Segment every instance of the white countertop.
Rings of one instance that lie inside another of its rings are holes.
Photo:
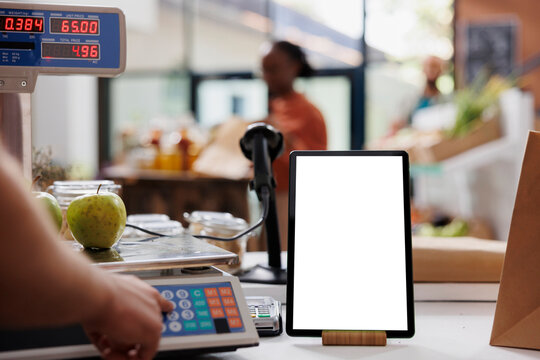
[[[489,345],[489,341],[495,308],[495,302],[417,302],[415,306],[416,318],[416,335],[411,339],[389,339],[387,347],[322,346],[320,338],[312,338],[290,337],[284,333],[277,337],[261,338],[259,347],[240,349],[234,352],[208,354],[196,358],[198,359],[275,360],[334,359],[398,359],[402,360],[465,359],[477,360],[540,359],[540,351],[494,347]]]

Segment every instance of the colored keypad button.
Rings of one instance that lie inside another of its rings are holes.
[[[199,300],[194,300],[194,306],[198,308],[205,307],[206,307],[207,304],[205,300],[203,299],[197,299]]]
[[[177,332],[181,331],[182,327],[182,326],[179,322],[175,321],[169,323],[169,329],[173,332]]]
[[[195,316],[195,314],[190,310],[183,310],[181,314],[182,318],[186,320],[192,320]]]
[[[231,317],[233,318],[228,318],[229,327],[232,328],[240,328],[242,327],[242,323],[240,318],[238,317]]]
[[[270,315],[268,314],[259,314],[259,317],[270,317]]]
[[[187,300],[188,299],[183,299],[178,302],[178,304],[182,309],[186,309],[190,308],[192,304],[191,301]]]
[[[178,312],[174,311],[171,312],[167,314],[167,319],[170,321],[174,321],[178,320],[180,316]]]
[[[199,326],[201,330],[208,330],[213,329],[213,325],[212,321],[208,320],[202,320],[199,322]]]
[[[228,296],[232,296],[232,289],[228,287],[220,287],[219,290],[220,295],[223,297]]]
[[[183,299],[187,298],[189,295],[188,291],[184,289],[180,289],[176,291],[176,294],[178,298]]]
[[[173,299],[174,295],[172,291],[168,290],[164,290],[161,294],[166,300],[170,300]]]
[[[236,307],[226,307],[225,310],[226,315],[229,317],[239,317],[239,315],[238,311]]]
[[[204,291],[206,296],[209,297],[217,297],[218,295],[217,289],[215,288],[205,288]]]
[[[225,315],[223,310],[220,306],[219,308],[211,308],[210,311],[212,318],[221,318],[225,317]]]
[[[208,310],[206,309],[198,309],[195,311],[198,318],[203,318],[210,317],[210,314]]]
[[[208,298],[207,301],[209,306],[212,307],[219,307],[221,306],[221,302],[220,302],[219,298]]]
[[[198,329],[197,322],[195,321],[184,321],[184,327],[186,331],[194,331]]]
[[[224,306],[234,306],[236,305],[235,300],[233,297],[223,297],[222,300]]]
[[[204,293],[202,289],[192,289],[191,288],[190,293],[193,298],[199,298],[204,297]]]

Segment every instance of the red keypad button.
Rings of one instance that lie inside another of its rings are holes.
[[[219,292],[222,297],[227,296],[232,296],[232,289],[228,287],[220,287],[219,290]]]
[[[218,308],[211,308],[210,310],[212,318],[224,318],[225,316],[223,309],[220,307]]]
[[[217,289],[215,288],[205,288],[204,291],[206,296],[209,297],[217,297],[218,295]]]
[[[233,297],[222,297],[222,301],[224,306],[234,306],[236,305],[235,300]]]
[[[207,301],[209,306],[212,307],[219,307],[221,306],[221,302],[220,302],[219,298],[208,298]]]
[[[229,317],[239,317],[239,315],[238,311],[236,307],[226,307],[225,310],[226,315]]]
[[[240,318],[238,317],[234,317],[232,318],[228,318],[229,327],[232,328],[240,328],[242,327],[242,323]]]

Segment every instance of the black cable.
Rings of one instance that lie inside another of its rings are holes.
[[[261,190],[261,195],[263,206],[263,214],[256,224],[241,232],[231,237],[227,238],[208,235],[191,235],[200,239],[204,239],[222,241],[233,241],[249,233],[255,229],[261,226],[265,221],[268,215],[269,210],[270,194],[269,190],[264,186]],[[140,227],[132,224],[126,223],[126,227],[128,227],[156,236],[170,236],[162,234],[146,229]]]
[[[151,235],[162,237],[168,236],[170,235],[166,235],[151,231],[152,230],[145,229],[132,224],[126,223],[126,227],[129,227],[140,231]]]
[[[208,235],[191,235],[197,238],[202,239],[222,241],[232,241],[237,239],[249,233],[260,226],[265,222],[268,215],[269,210],[270,194],[269,190],[264,186],[261,190],[261,194],[263,206],[263,216],[259,219],[257,223],[245,230],[237,234],[232,237],[226,238]]]

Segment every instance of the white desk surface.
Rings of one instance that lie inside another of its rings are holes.
[[[279,337],[261,338],[259,347],[240,349],[234,352],[209,354],[198,357],[196,359],[269,360],[354,359],[366,359],[381,360],[385,359],[416,360],[451,360],[466,359],[477,360],[540,359],[540,351],[489,346],[489,342],[495,309],[495,302],[467,302],[463,301],[451,302],[437,301],[439,302],[415,302],[416,335],[410,339],[389,339],[387,347],[322,346],[321,338],[290,337],[284,332]],[[249,253],[244,260],[244,265],[249,266],[264,262],[266,258],[265,253]],[[282,261],[286,265],[286,254],[282,253]],[[283,290],[277,287],[278,293]],[[285,314],[286,305],[283,309]]]
[[[196,359],[269,360],[353,359],[378,359],[423,360],[466,359],[477,360],[540,359],[540,351],[497,347],[490,346],[489,341],[495,308],[495,302],[417,302],[415,306],[416,316],[416,335],[411,339],[389,339],[387,347],[322,346],[320,338],[289,337],[285,332],[277,337],[261,338],[259,347],[240,349],[234,352],[209,354],[198,357]]]

